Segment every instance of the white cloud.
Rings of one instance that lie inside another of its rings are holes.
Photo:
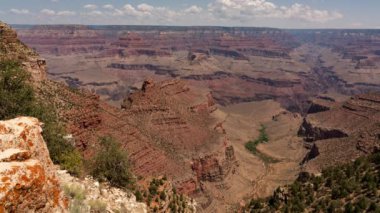
[[[60,11],[56,13],[58,17],[59,16],[75,16],[76,14],[77,13],[73,11],[69,11],[65,10],[66,11]]]
[[[192,6],[184,10],[185,13],[194,14],[198,14],[202,12],[203,10],[202,8],[195,5]]]
[[[174,17],[178,16],[178,13],[165,7],[155,7],[151,5],[143,3],[136,6],[136,7],[130,4],[125,4],[122,8],[118,9],[112,9],[109,7],[107,7],[107,10],[102,14],[106,15],[117,16],[127,16],[131,18],[130,20],[143,21],[144,23],[150,21],[153,23],[159,21],[163,22],[164,21],[173,21]]]
[[[30,14],[30,11],[26,9],[12,9],[9,11],[15,14],[25,15],[26,14]]]
[[[111,4],[107,4],[103,5],[104,10],[105,9],[109,9],[110,10],[114,9],[114,6]]]
[[[126,15],[133,16],[140,16],[141,14],[136,8],[129,4],[126,4],[122,9],[122,13]]]
[[[54,10],[48,9],[44,9],[39,12],[43,15],[50,16],[73,16],[77,14],[73,11],[59,11],[55,12]]]
[[[93,16],[102,16],[103,14],[103,12],[96,10],[86,13],[86,15]]]
[[[212,0],[208,6],[203,7],[196,5],[191,5],[178,9],[160,6],[154,6],[146,3],[136,4],[126,4],[122,6],[110,4],[83,4],[83,8],[76,11],[60,11],[49,9],[43,9],[38,13],[34,13],[26,9],[12,9],[10,12],[17,14],[28,14],[46,17],[50,16],[54,23],[63,20],[56,17],[61,16],[73,16],[73,18],[67,18],[67,22],[79,23],[128,24],[151,24],[200,25],[254,26],[268,26],[281,27],[291,23],[294,26],[333,26],[331,25],[320,25],[333,20],[344,18],[341,13],[334,11],[313,8],[307,5],[295,3],[284,6],[277,4],[275,0]],[[48,0],[55,2],[64,2],[61,0]],[[86,17],[85,20],[80,19],[80,16]],[[340,22],[331,22],[333,24]]]
[[[95,10],[99,7],[97,5],[93,4],[87,4],[82,7],[89,10]]]
[[[48,9],[44,9],[39,12],[44,15],[52,16],[56,14],[54,10]]]
[[[155,9],[154,7],[148,4],[142,3],[144,4],[139,4],[137,7],[138,10],[144,13],[149,14]]]
[[[311,22],[318,22],[323,23],[332,20],[343,18],[343,15],[337,12],[332,12],[325,10],[318,10],[314,9],[309,6],[295,3],[291,6],[287,8],[281,8],[282,12],[282,14],[280,14],[280,17],[291,18],[299,19],[304,20]]]
[[[279,6],[267,0],[217,0],[213,3],[209,4],[208,8],[210,13],[215,16],[219,18],[226,19],[230,19],[244,21],[250,21],[255,18],[261,18],[259,17],[269,18],[292,19],[297,19],[306,21],[311,22],[318,22],[323,23],[327,21],[343,18],[343,15],[337,12],[333,12],[325,10],[320,10],[314,9],[309,6],[296,3],[290,6]]]

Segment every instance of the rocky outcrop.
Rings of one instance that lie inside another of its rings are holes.
[[[313,121],[311,121],[306,118],[303,122],[298,133],[298,135],[303,136],[305,141],[310,142],[326,139],[347,137],[349,135],[343,131],[339,129],[330,128],[326,127],[322,127],[320,126],[318,127],[313,124]]]
[[[198,159],[194,159],[192,163],[192,169],[195,173],[198,181],[202,181],[215,182],[223,181],[225,177],[230,171],[235,164],[236,160],[233,146],[229,146],[225,148],[225,158],[221,159],[216,155],[209,155],[202,157]]]
[[[349,162],[361,156],[367,155],[376,152],[380,146],[380,139],[378,136],[380,132],[378,125],[380,118],[380,94],[367,94],[365,95],[358,95],[343,103],[332,106],[330,110],[320,112],[308,115],[305,119],[298,133],[304,137],[306,141],[313,142],[311,150],[305,159],[305,169],[314,172],[320,172],[322,168],[338,164]]]
[[[67,208],[68,203],[61,190],[54,166],[49,156],[49,152],[45,142],[41,135],[42,129],[42,124],[36,118],[22,117],[14,119],[0,122],[0,181],[0,212],[64,212]]]
[[[307,112],[307,114],[311,114],[321,112],[330,110],[335,104],[335,103],[334,99],[331,99],[327,97],[318,97],[311,100],[310,101],[310,106]]]
[[[46,61],[38,56],[34,51],[30,49],[18,40],[17,34],[11,27],[4,23],[0,22],[0,61],[11,60],[20,62],[25,69],[31,73],[32,80],[39,81],[46,80]]]
[[[224,172],[224,171],[218,159],[212,156],[206,156],[199,159],[193,161],[192,168],[195,172],[198,179],[198,180],[205,181],[214,182],[223,180]]]

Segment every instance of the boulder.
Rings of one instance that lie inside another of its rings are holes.
[[[29,117],[20,117],[15,119],[6,121],[0,121],[0,212],[65,212],[68,204],[66,199],[61,192],[61,190],[52,161],[49,156],[49,152],[45,142],[41,134],[42,131],[41,124],[37,119]]]

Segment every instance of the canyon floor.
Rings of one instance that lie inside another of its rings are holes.
[[[211,205],[204,212],[217,209],[220,212],[233,211],[242,200],[252,197],[256,198],[269,196],[279,186],[293,182],[297,177],[300,170],[300,163],[307,152],[303,145],[302,139],[297,136],[298,128],[302,121],[300,114],[289,112],[282,108],[279,103],[272,101],[261,101],[233,105],[228,107],[222,107],[213,114],[218,117],[223,119],[224,125],[227,135],[234,147],[236,158],[238,165],[231,175],[227,176],[225,180],[221,183],[205,183],[210,195],[215,198]],[[261,125],[265,125],[270,139],[268,143],[258,145],[259,154],[255,155],[251,153],[244,147],[249,140],[253,140],[258,137],[258,130]]]

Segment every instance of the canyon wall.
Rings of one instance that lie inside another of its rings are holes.
[[[378,136],[379,132],[378,123],[380,120],[380,98],[379,94],[368,94],[355,96],[343,103],[336,103],[330,110],[310,114],[306,117],[299,131],[299,135],[305,137],[305,140],[312,144],[310,152],[305,159],[305,168],[310,171],[319,172],[323,168],[337,164],[349,162],[361,156],[367,155],[376,152],[380,150],[380,140]]]

